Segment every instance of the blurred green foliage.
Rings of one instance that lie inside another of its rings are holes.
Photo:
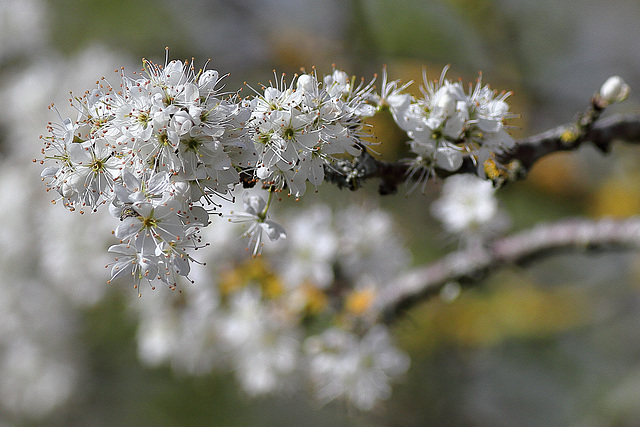
[[[189,42],[184,31],[181,27],[180,22],[164,4],[155,0],[116,0],[102,1],[80,0],[49,0],[51,15],[51,40],[59,51],[70,54],[85,45],[93,43],[99,43],[111,48],[131,53],[134,57],[155,57],[163,54],[164,47],[170,45],[175,52],[187,50]]]

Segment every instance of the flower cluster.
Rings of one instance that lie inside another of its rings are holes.
[[[294,78],[288,87],[283,81],[268,87],[250,101],[251,117],[248,126],[259,157],[255,176],[279,190],[288,187],[289,193],[299,197],[305,193],[307,180],[316,188],[324,181],[324,167],[333,164],[337,156],[347,153],[356,157],[363,148],[362,131],[362,118],[375,114],[375,108],[366,102],[373,89],[373,85],[355,84],[344,71],[334,70],[332,74],[326,76],[319,82],[315,73],[303,74]]]
[[[416,99],[402,92],[410,85],[388,80],[385,68],[380,94],[374,93],[373,82],[356,84],[344,71],[336,70],[319,80],[315,71],[295,76],[287,86],[284,77],[247,99],[239,99],[236,93],[222,93],[221,76],[216,70],[196,70],[189,62],[171,61],[160,66],[145,60],[143,73],[128,77],[121,71],[121,83],[116,89],[102,79],[94,90],[70,101],[78,111],[77,120],[61,119],[61,123],[49,125],[50,135],[45,138],[44,161],[54,162],[41,173],[48,186],[69,210],[92,211],[107,203],[111,214],[123,222],[114,231],[120,242],[109,249],[118,256],[112,266],[112,278],[132,276],[135,288],[144,279],[150,282],[159,280],[175,288],[179,276],[188,276],[192,259],[189,250],[202,246],[200,232],[221,200],[233,199],[235,187],[259,184],[270,192],[268,203],[259,195],[246,196],[244,212],[230,214],[230,222],[244,222],[254,257],[261,253],[263,231],[273,240],[286,237],[285,230],[266,215],[274,192],[287,190],[291,196],[302,197],[308,183],[316,188],[324,181],[325,171],[345,156],[358,156],[366,147],[363,119],[388,107],[399,126],[408,133],[415,157],[411,162],[408,180],[425,183],[435,167],[454,171],[461,167],[463,154],[468,153],[481,171],[485,160],[515,144],[502,123],[511,116],[505,101],[508,92],[498,96],[479,82],[467,95],[460,84],[443,79],[446,67],[438,83],[425,82],[422,98]]]
[[[266,247],[261,258],[245,258],[234,234],[218,235],[219,228],[208,228],[202,232],[226,253],[211,255],[210,250],[203,256],[209,268],[200,270],[208,276],[198,278],[198,286],[185,287],[181,295],[161,290],[131,304],[141,321],[138,331],[138,352],[144,362],[154,366],[169,362],[174,369],[192,374],[201,374],[214,370],[228,370],[234,373],[242,389],[250,396],[296,391],[304,384],[323,402],[343,400],[362,410],[370,410],[380,401],[390,397],[391,383],[408,369],[409,359],[394,343],[387,327],[379,324],[367,329],[365,316],[375,297],[397,275],[408,266],[409,257],[392,224],[391,217],[382,210],[354,206],[334,213],[325,205],[313,205],[291,217],[291,237]],[[253,200],[256,190],[247,190],[238,204]]]
[[[123,75],[120,86],[117,90],[103,80],[96,89],[72,101],[79,113],[76,122],[66,119],[59,125],[50,125],[50,136],[46,139],[44,156],[56,164],[44,169],[42,175],[50,189],[56,190],[65,206],[72,210],[95,210],[108,202],[110,213],[122,221],[114,233],[122,242],[109,249],[118,256],[112,267],[112,279],[125,274],[132,276],[136,288],[142,279],[153,280],[158,279],[172,286],[176,285],[177,276],[188,276],[191,257],[186,249],[199,247],[199,228],[208,225],[208,211],[194,204],[213,195],[225,196],[240,177],[232,164],[244,161],[237,151],[227,153],[226,147],[243,145],[242,135],[236,131],[248,114],[232,99],[224,99],[219,89],[220,75],[212,70],[195,73],[193,67],[174,60],[161,68],[146,60],[145,74],[130,78]]]
[[[399,127],[406,131],[410,139],[411,151],[417,155],[411,162],[411,178],[417,173],[416,186],[420,183],[424,185],[436,167],[450,171],[456,171],[462,166],[464,154],[468,154],[478,167],[478,173],[483,176],[485,162],[495,154],[513,147],[516,141],[505,131],[504,120],[514,117],[505,101],[511,93],[505,92],[498,94],[487,86],[483,86],[479,77],[477,84],[466,92],[461,82],[452,82],[444,78],[448,67],[445,67],[438,82],[431,82],[423,75],[424,85],[421,90],[423,96],[419,98],[411,98],[406,94],[397,93],[397,83],[389,85],[387,98],[394,117]]]
[[[283,82],[275,87],[265,87],[264,93],[251,99],[241,100],[236,95],[222,92],[221,75],[215,70],[197,70],[187,62],[171,61],[161,66],[145,60],[143,73],[128,77],[121,71],[121,83],[116,89],[103,79],[95,89],[71,100],[78,113],[77,120],[63,119],[57,124],[49,124],[42,162],[54,162],[41,173],[49,189],[58,193],[58,198],[69,210],[94,211],[106,203],[112,215],[122,221],[114,232],[120,242],[109,249],[118,256],[112,266],[112,279],[132,275],[135,288],[144,279],[150,282],[159,280],[175,288],[179,276],[188,276],[192,259],[188,250],[201,247],[199,231],[208,224],[210,213],[220,207],[215,200],[232,199],[236,186],[259,183],[273,191],[287,189],[298,198],[304,194],[307,181],[316,187],[324,180],[324,168],[331,165],[339,154],[357,155],[362,148],[362,117],[374,114],[375,108],[366,103],[372,85],[355,86],[346,73],[336,70],[319,82],[315,73],[298,75],[287,88]],[[231,221],[252,222],[245,234],[250,237],[254,256],[262,249],[262,231],[266,230],[272,240],[285,237],[284,229],[266,218],[269,204],[257,195],[245,202],[246,213],[233,214]]]

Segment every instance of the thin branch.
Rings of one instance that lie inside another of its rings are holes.
[[[591,142],[603,152],[608,152],[613,141],[620,140],[632,143],[640,143],[640,114],[618,114],[598,121],[602,110],[593,99],[591,108],[574,122],[561,125],[547,131],[517,141],[513,149],[499,156],[498,161],[505,169],[508,176],[507,180],[515,180],[524,178],[536,161],[554,152],[575,150],[586,142]],[[343,188],[354,190],[362,186],[365,181],[372,178],[380,179],[379,193],[383,195],[395,193],[400,185],[406,180],[409,164],[401,162],[389,162],[378,160],[364,150],[361,155],[352,161],[344,161],[331,168],[325,168],[325,179]],[[477,173],[477,167],[470,156],[466,156],[460,169],[455,172],[435,168],[434,175],[443,178],[455,173]]]
[[[640,114],[617,114],[596,122],[590,130],[582,135],[578,135],[575,139],[570,139],[576,125],[572,123],[562,125],[539,134],[518,141],[514,150],[501,157],[501,162],[506,163],[512,160],[518,160],[523,168],[528,171],[536,161],[545,156],[554,152],[575,150],[585,142],[591,142],[602,151],[606,153],[610,151],[612,142],[618,140],[629,142],[640,142]]]
[[[452,253],[432,264],[417,268],[405,274],[384,288],[377,297],[368,315],[367,320],[392,322],[399,314],[418,303],[438,294],[445,285],[453,282],[468,286],[477,284],[493,271],[508,265],[522,265],[564,251],[602,251],[616,249],[640,249],[640,216],[622,220],[606,219],[595,221],[579,219],[566,220],[551,224],[541,224],[529,230],[496,240],[485,247],[478,246]]]

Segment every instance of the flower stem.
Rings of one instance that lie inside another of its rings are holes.
[[[258,214],[258,216],[262,221],[266,220],[267,216],[267,213],[272,201],[274,190],[273,192],[273,187],[269,187],[269,193],[266,205],[262,211]]]

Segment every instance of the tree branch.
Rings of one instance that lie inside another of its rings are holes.
[[[575,131],[576,125],[572,123],[562,125],[544,132],[518,141],[514,150],[501,157],[502,162],[508,162],[512,160],[518,160],[523,168],[528,171],[536,161],[545,156],[554,152],[575,150],[585,142],[590,141],[603,152],[609,152],[612,142],[616,140],[623,140],[629,142],[640,142],[640,114],[617,114],[596,122],[588,132],[571,139],[571,134]]]
[[[502,180],[513,181],[524,178],[536,161],[553,152],[575,150],[588,140],[604,152],[608,152],[613,141],[620,140],[635,143],[640,142],[640,114],[618,114],[598,121],[602,109],[593,98],[590,109],[573,123],[564,124],[544,132],[517,141],[515,147],[497,158],[498,163],[503,167],[506,177]],[[402,162],[387,162],[376,159],[364,149],[362,154],[352,161],[346,160],[332,167],[325,167],[325,179],[337,185],[341,188],[358,189],[367,180],[373,178],[380,179],[379,193],[383,195],[397,193],[398,186],[406,180],[409,164]],[[477,166],[470,156],[466,156],[460,169],[452,172],[437,168],[434,171],[435,176],[442,178],[459,173],[477,173]]]
[[[367,316],[367,320],[391,322],[402,312],[418,303],[438,294],[446,284],[456,282],[464,286],[470,286],[478,283],[493,271],[508,265],[524,265],[540,258],[547,257],[562,251],[592,251],[635,248],[640,248],[640,216],[622,220],[605,219],[596,221],[577,219],[570,219],[551,224],[539,225],[529,230],[496,240],[484,247],[477,246],[451,253],[433,264],[417,268],[405,274],[384,288],[378,295]]]

